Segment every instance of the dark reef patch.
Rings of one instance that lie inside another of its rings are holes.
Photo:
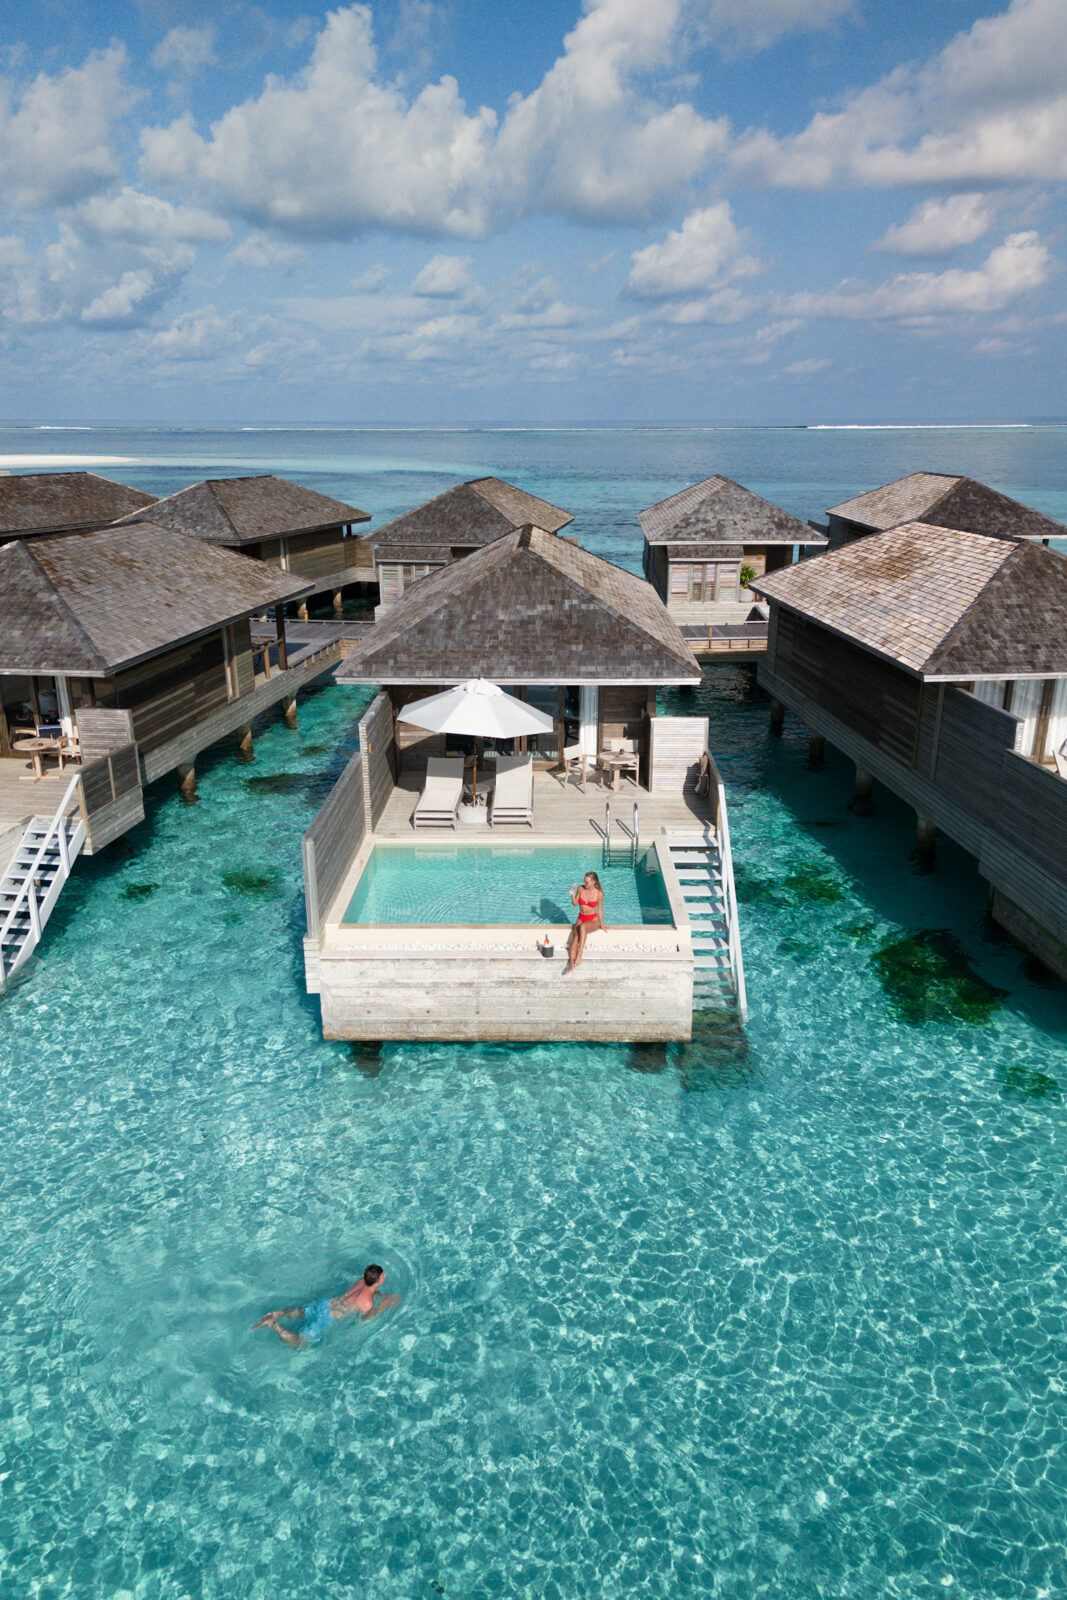
[[[265,872],[248,869],[231,869],[222,875],[223,884],[230,893],[237,894],[254,899],[262,899],[274,897],[280,893],[280,874],[274,870]]]
[[[917,1026],[930,1022],[954,1022],[978,1025],[987,1024],[998,1009],[1003,991],[995,989],[970,968],[960,944],[947,930],[924,930],[884,944],[869,958],[892,1011],[904,1022]]]
[[[242,780],[244,788],[251,793],[256,794],[287,795],[297,793],[306,793],[309,786],[308,774],[289,772],[276,773],[259,775]]]
[[[139,882],[126,884],[122,890],[122,898],[130,902],[139,903],[150,898],[160,886],[157,882]]]
[[[1036,1069],[1013,1063],[1003,1066],[1000,1070],[1002,1092],[1011,1096],[1022,1096],[1028,1099],[1060,1101],[1062,1097],[1060,1086],[1054,1078]]]

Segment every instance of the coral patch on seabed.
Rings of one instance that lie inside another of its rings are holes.
[[[288,795],[295,793],[307,793],[309,788],[309,778],[306,773],[281,772],[270,774],[263,774],[243,779],[243,786],[252,794]]]
[[[158,883],[147,882],[145,883],[129,883],[122,889],[122,898],[133,903],[139,903],[150,898],[160,886]]]
[[[971,970],[957,940],[945,930],[925,930],[882,945],[870,959],[892,1011],[902,1020],[916,1026],[931,1022],[958,1022],[980,1025],[990,1021],[1003,994]]]
[[[222,874],[222,881],[225,887],[230,893],[243,895],[250,898],[261,899],[273,897],[280,892],[280,874],[276,871],[261,872],[248,869],[233,869]]]
[[[1035,1100],[1059,1101],[1062,1097],[1060,1086],[1054,1078],[1044,1072],[1015,1063],[1003,1065],[1000,1071],[1003,1092],[1008,1095],[1024,1097]]]

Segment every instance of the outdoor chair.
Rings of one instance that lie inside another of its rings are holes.
[[[458,825],[458,813],[463,787],[463,757],[430,757],[427,761],[425,782],[412,817],[413,827],[447,826],[456,829]]]
[[[489,813],[489,824],[494,827],[502,824],[523,823],[533,828],[533,757],[528,755],[498,757]]]
[[[1057,773],[1062,779],[1067,779],[1067,740],[1059,749],[1054,751],[1054,760]]]
[[[564,747],[562,759],[562,784],[565,790],[572,775],[577,776],[583,793],[587,793],[587,777],[588,763],[592,758],[584,753],[580,743]]]
[[[64,762],[80,762],[82,757],[80,742],[76,731],[68,735],[64,733],[59,739],[57,751],[58,755],[59,771],[64,771]]]
[[[612,787],[615,788],[615,772],[621,778],[629,775],[637,787],[639,780],[639,757],[634,739],[616,738],[609,741],[606,754],[612,759],[604,765],[612,771]]]

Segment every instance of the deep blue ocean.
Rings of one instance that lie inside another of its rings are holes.
[[[671,705],[706,712],[728,786],[751,1013],[747,1030],[702,1017],[690,1047],[344,1045],[322,1041],[316,1000],[303,992],[300,838],[348,757],[369,692],[326,684],[301,697],[298,729],[263,718],[250,766],[222,746],[198,763],[200,803],[186,807],[166,779],[149,791],[145,822],[101,857],[80,861],[26,975],[0,1001],[0,1329],[0,1592],[23,1600],[341,1600],[359,1589],[393,1600],[697,1600],[1058,1599],[1067,1593],[1067,1263],[1067,992],[985,921],[985,888],[968,857],[942,840],[934,873],[915,871],[912,815],[880,789],[871,819],[848,812],[852,773],[840,756],[809,773],[803,728],[767,737],[767,704],[748,670],[722,666]],[[1067,430],[460,430],[0,429],[0,469],[82,465],[162,494],[203,477],[274,470],[367,509],[378,524],[464,478],[496,473],[572,511],[583,544],[634,569],[641,563],[636,511],[693,480],[721,471],[804,517],[914,469],[969,473],[1067,522]],[[341,1323],[315,1351],[295,1355],[255,1323],[267,1309],[338,1293],[373,1258],[404,1297],[398,1313],[363,1326]]]

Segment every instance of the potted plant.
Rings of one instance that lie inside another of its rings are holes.
[[[755,569],[749,565],[743,565],[740,570],[740,584],[742,589],[748,589],[755,579],[757,575]]]

